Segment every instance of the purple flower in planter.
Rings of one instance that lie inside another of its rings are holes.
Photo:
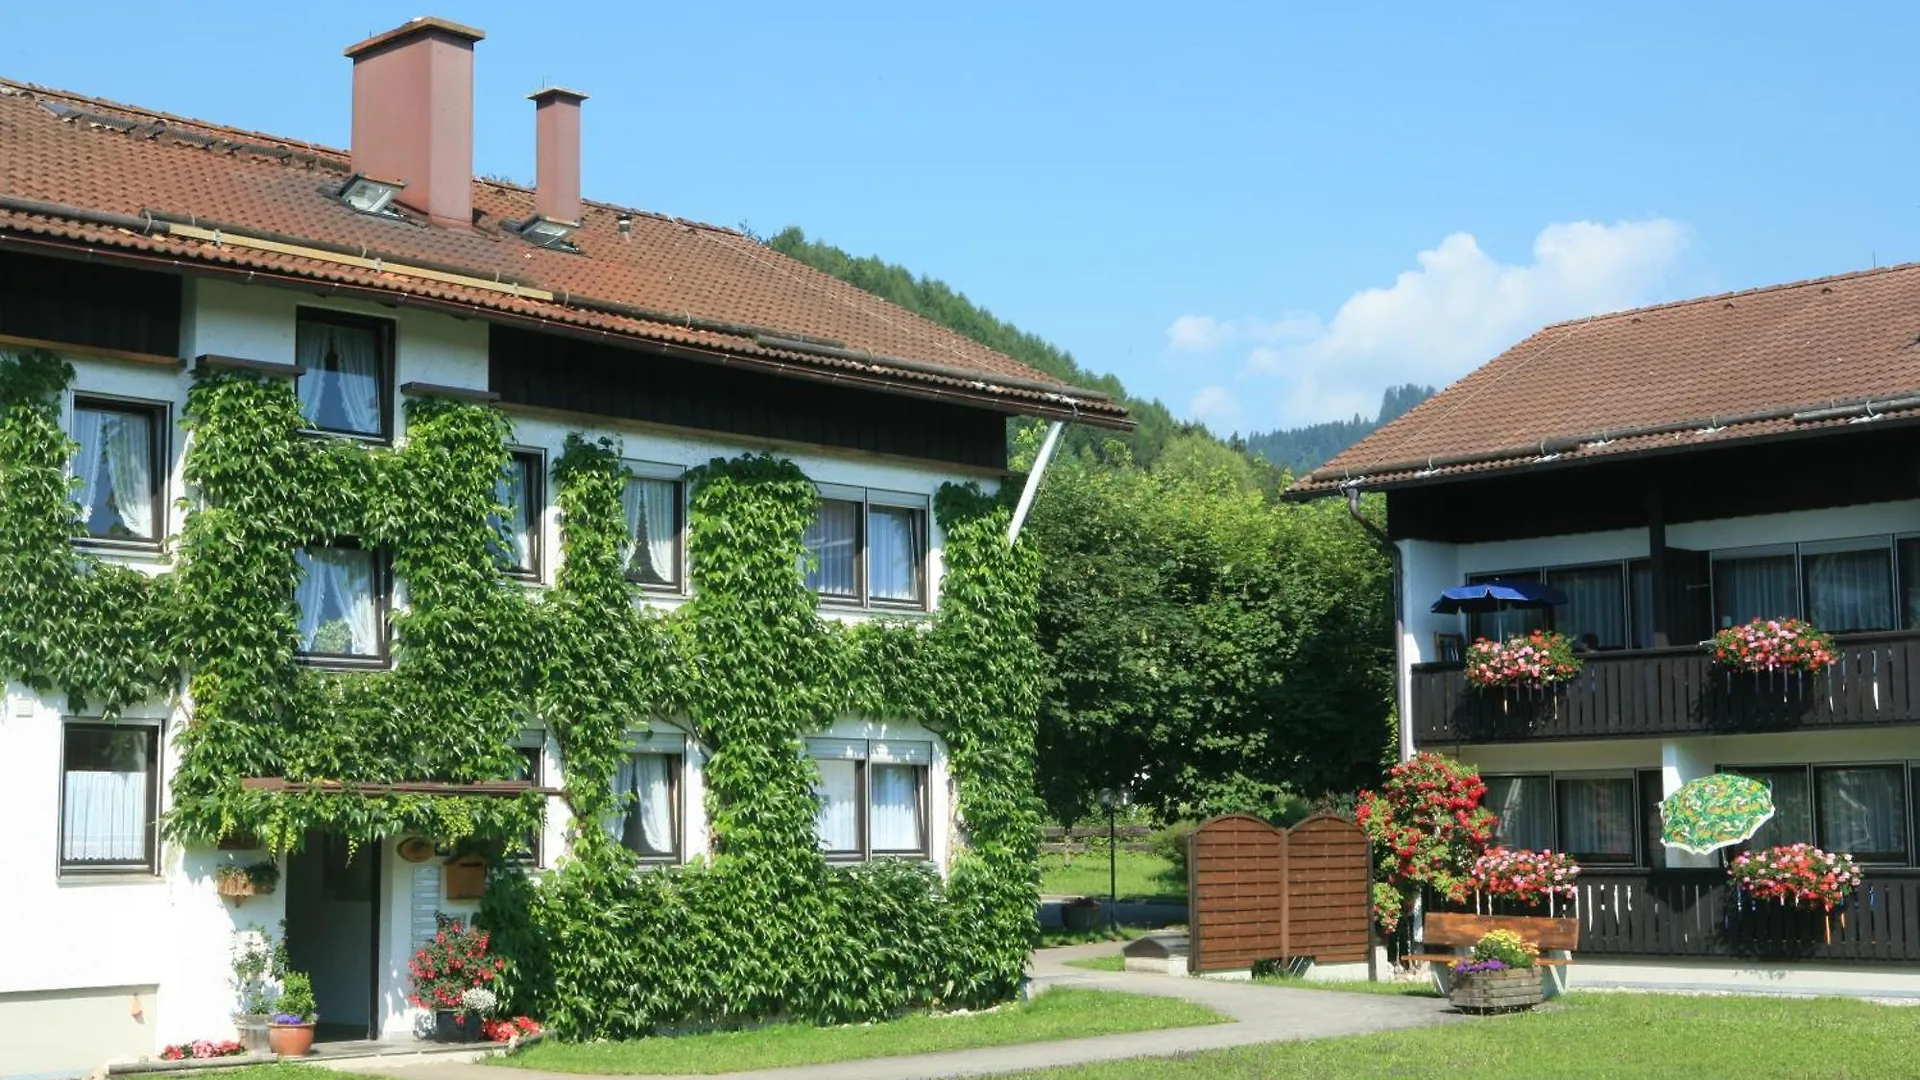
[[[302,1017],[286,1013],[275,1014],[270,1021],[275,1024],[302,1024],[306,1022]]]
[[[1507,970],[1510,966],[1497,958],[1480,961],[1463,961],[1455,964],[1452,971],[1458,975],[1491,972]]]

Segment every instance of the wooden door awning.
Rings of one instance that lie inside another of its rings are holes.
[[[243,789],[276,793],[299,792],[360,794],[365,795],[398,794],[416,794],[457,796],[515,797],[530,791],[546,796],[562,795],[562,788],[537,787],[527,780],[480,781],[476,782],[408,781],[385,783],[336,781],[332,780],[295,781],[272,777],[249,777],[242,780]]]

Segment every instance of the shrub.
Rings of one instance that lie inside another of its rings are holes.
[[[1491,838],[1496,816],[1479,804],[1487,788],[1473,769],[1437,753],[1425,752],[1391,769],[1381,792],[1362,791],[1355,819],[1375,845],[1377,876],[1373,892],[1375,915],[1384,931],[1393,933],[1423,887],[1431,887],[1450,900],[1464,900],[1472,887],[1471,867]]]
[[[409,965],[413,990],[408,999],[415,1005],[430,1009],[457,1009],[463,1007],[462,996],[468,990],[485,986],[497,978],[504,961],[488,954],[489,934],[467,927],[462,920],[442,917],[435,938],[417,950]]]
[[[1187,877],[1188,841],[1198,827],[1198,822],[1181,821],[1169,824],[1153,832],[1149,839],[1154,854],[1166,860],[1173,869],[1169,873],[1183,880]]]
[[[275,1004],[277,1012],[273,1019],[280,1023],[305,1023],[316,1019],[317,1007],[309,977],[305,972],[291,971],[284,976],[282,989]]]

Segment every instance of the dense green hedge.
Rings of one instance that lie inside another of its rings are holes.
[[[970,486],[943,489],[935,511],[947,533],[942,606],[937,618],[847,627],[820,617],[797,569],[816,492],[794,463],[759,454],[714,461],[690,474],[693,599],[668,617],[636,604],[621,571],[623,469],[617,444],[571,437],[553,472],[565,554],[555,589],[540,597],[503,578],[497,485],[512,432],[500,413],[472,404],[429,399],[407,403],[408,438],[393,450],[306,436],[289,382],[244,372],[200,373],[189,395],[187,478],[199,504],[182,531],[176,571],[153,579],[77,553],[56,399],[72,371],[55,357],[0,357],[0,604],[19,615],[0,625],[0,665],[8,677],[117,709],[184,685],[189,712],[166,830],[188,844],[248,831],[283,849],[318,827],[367,841],[408,833],[502,845],[534,824],[541,799],[373,795],[337,790],[268,794],[241,787],[244,776],[376,783],[418,779],[477,780],[513,775],[512,737],[530,724],[549,727],[561,747],[575,822],[596,822],[611,809],[610,781],[626,731],[671,716],[707,747],[707,806],[715,854],[686,867],[644,873],[596,827],[575,830],[572,859],[539,881],[499,871],[482,908],[498,949],[511,958],[511,1003],[574,1036],[637,1034],[664,1026],[784,1015],[827,1021],[877,1017],[915,1004],[984,1004],[1015,992],[1033,932],[1039,816],[1032,775],[1039,660],[1033,636],[1035,572],[1030,552],[1006,544],[1006,508]],[[920,721],[948,741],[962,831],[948,881],[926,864],[830,868],[814,843],[814,769],[802,739],[847,714]],[[395,621],[397,664],[381,672],[320,672],[296,663],[295,548],[347,537],[390,551],[408,603]]]

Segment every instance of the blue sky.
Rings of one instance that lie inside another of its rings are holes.
[[[1916,5],[1774,3],[1333,5],[1167,3],[899,5],[507,3],[447,0],[431,11],[487,30],[477,56],[477,170],[531,180],[533,124],[526,93],[547,82],[587,91],[585,185],[590,196],[766,233],[796,223],[817,237],[945,279],[999,314],[1218,430],[1255,430],[1370,410],[1389,382],[1450,380],[1550,319],[1920,258],[1920,84],[1910,52],[1920,30]],[[270,132],[346,145],[349,116],[348,44],[423,12],[420,4],[296,5],[256,3],[168,4],[10,4],[0,42],[0,74]]]

